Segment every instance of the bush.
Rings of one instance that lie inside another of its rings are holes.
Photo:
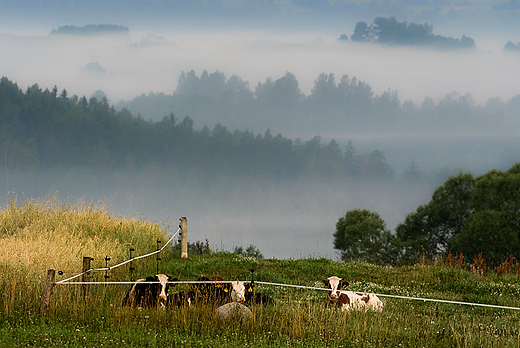
[[[236,245],[233,251],[234,254],[242,255],[247,257],[251,257],[259,259],[263,259],[264,257],[260,251],[257,247],[251,244],[245,249],[245,251],[243,246],[237,247]]]

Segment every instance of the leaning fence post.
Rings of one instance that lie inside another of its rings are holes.
[[[50,299],[52,295],[53,288],[55,284],[55,270],[51,269],[49,269],[47,273],[46,285],[45,290],[43,302],[41,306],[41,310],[43,314],[44,313],[46,312],[48,308],[50,303]]]
[[[90,257],[83,257],[82,276],[82,282],[84,282],[84,284],[82,284],[83,291],[83,295],[85,302],[88,302],[90,298],[90,285],[86,283],[90,282],[90,274],[89,270],[91,269],[90,263],[93,259]]]
[[[187,259],[188,257],[188,241],[187,232],[188,234],[187,227],[187,218],[185,217],[181,217],[181,258],[183,258]]]

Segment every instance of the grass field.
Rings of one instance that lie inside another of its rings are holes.
[[[67,206],[51,201],[33,201],[22,205],[13,203],[0,212],[0,347],[299,347],[520,347],[520,311],[386,298],[381,298],[385,304],[384,312],[344,312],[324,306],[325,291],[293,289],[265,285],[256,287],[276,300],[275,306],[252,306],[253,320],[249,322],[225,322],[217,320],[212,308],[198,306],[177,309],[130,309],[121,307],[121,300],[130,285],[91,286],[92,297],[88,304],[83,300],[80,285],[56,285],[49,310],[40,311],[47,268],[65,271],[57,280],[80,272],[83,256],[94,256],[93,267],[104,266],[103,258],[110,254],[113,264],[128,259],[128,247],[134,247],[137,255],[155,250],[157,238],[166,241],[166,228],[144,221],[110,217],[103,207],[81,204]],[[520,307],[520,282],[516,275],[508,274],[500,276],[490,273],[481,276],[462,269],[447,267],[443,263],[394,268],[382,267],[368,264],[335,262],[328,259],[270,259],[256,260],[222,251],[204,255],[190,255],[189,260],[182,260],[167,247],[161,255],[160,271],[183,280],[194,280],[202,275],[219,275],[226,279],[250,279],[253,268],[256,280],[321,287],[323,278],[334,274],[350,281],[350,289],[379,293],[492,304]],[[156,258],[135,262],[137,277],[155,274]],[[110,280],[129,280],[128,267],[124,266],[110,274]],[[93,280],[103,280],[104,272],[97,272]],[[179,287],[170,288],[170,292],[178,291]]]

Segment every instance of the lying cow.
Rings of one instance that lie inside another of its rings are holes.
[[[191,289],[176,293],[170,294],[168,297],[168,306],[190,306],[193,304],[203,304],[215,306],[219,306],[231,302],[245,302],[245,286],[243,282],[238,280],[231,283],[218,283],[218,281],[223,279],[212,278],[213,282],[214,283],[198,284]],[[211,281],[208,278],[199,278],[199,280]]]
[[[322,279],[324,283],[330,290],[327,297],[327,305],[339,306],[342,310],[357,309],[363,309],[367,310],[370,309],[381,312],[383,309],[383,304],[375,294],[371,293],[365,293],[342,290],[348,286],[348,282],[343,283],[341,278],[336,276],[332,276],[326,279]]]
[[[122,301],[123,306],[138,307],[157,307],[162,301],[167,302],[167,295],[169,286],[168,282],[170,277],[162,273],[155,276],[151,276],[144,279],[140,279],[135,282]]]
[[[252,282],[246,285],[245,286],[245,303],[248,304],[275,304],[275,302],[271,297],[266,294],[260,292],[256,292],[254,288],[254,282]]]

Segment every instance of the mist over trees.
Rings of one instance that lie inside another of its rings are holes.
[[[308,256],[314,250],[325,256],[333,251],[329,233],[336,218],[346,207],[357,204],[381,207],[382,214],[395,225],[400,216],[418,204],[429,191],[431,185],[428,180],[409,182],[388,163],[382,150],[358,151],[352,141],[343,146],[334,140],[323,142],[319,136],[291,139],[268,129],[258,132],[243,130],[230,130],[222,124],[196,127],[191,117],[177,118],[172,112],[158,121],[148,121],[123,109],[119,111],[109,105],[107,97],[100,91],[90,98],[71,95],[64,89],[42,89],[36,84],[22,91],[17,84],[4,77],[0,81],[0,150],[2,162],[0,169],[0,199],[8,201],[12,194],[22,199],[52,195],[73,201],[80,198],[107,201],[112,212],[128,215],[145,214],[148,219],[164,219],[173,216],[190,216],[192,237],[201,240],[208,238],[218,249],[223,243],[239,245],[256,245],[265,255],[292,256]],[[428,178],[437,183],[446,173],[428,173]],[[412,194],[391,198],[394,192],[402,192],[403,187],[413,190]],[[294,81],[289,75],[286,82]]]
[[[350,40],[354,42],[365,42],[394,45],[423,46],[446,50],[476,48],[475,43],[473,39],[464,35],[459,39],[433,34],[433,25],[424,24],[408,23],[406,21],[400,22],[394,17],[387,18],[385,17],[378,17],[369,25],[363,21],[357,22]],[[348,37],[344,34],[339,38],[344,40]]]
[[[325,142],[317,135],[306,140],[290,138],[266,128],[262,131],[230,130],[222,123],[196,126],[192,117],[178,118],[172,111],[157,122],[133,115],[127,108],[119,110],[109,105],[107,97],[101,90],[92,98],[69,95],[66,89],[42,89],[36,84],[22,91],[17,84],[4,77],[0,81],[0,113],[1,195],[21,194],[26,197],[43,196],[56,193],[75,199],[88,195],[95,199],[109,196],[118,211],[145,211],[157,217],[169,215],[175,210],[218,221],[224,216],[233,216],[247,227],[240,225],[236,228],[241,237],[247,231],[272,228],[277,237],[281,226],[291,220],[294,227],[284,227],[285,234],[297,239],[297,243],[313,243],[313,233],[327,230],[326,222],[333,223],[346,207],[361,207],[391,218],[390,226],[395,226],[408,213],[419,205],[432,188],[454,174],[452,170],[440,169],[436,172],[423,172],[414,158],[409,158],[406,171],[399,173],[388,163],[384,150],[359,151],[354,140],[342,145],[334,139]],[[454,250],[471,253],[464,238],[475,235],[477,230],[498,228],[488,224],[490,216],[501,216],[497,223],[507,231],[516,231],[515,223],[502,209],[514,212],[517,197],[508,192],[520,191],[508,181],[516,174],[512,168],[506,175],[497,171],[481,178],[496,177],[497,181],[467,178],[467,185],[452,179],[434,194],[439,203],[422,206],[395,230],[403,242],[403,254],[409,259],[416,257],[418,244],[433,254]],[[185,74],[174,96],[199,101],[201,96],[195,93],[211,83],[225,91],[202,97],[219,101],[238,94],[252,102],[251,109],[255,108],[255,98],[261,98],[288,110],[306,105],[308,109],[319,100],[323,108],[335,98],[351,94],[352,101],[365,98],[367,108],[375,107],[369,85],[345,76],[337,85],[333,75],[320,75],[310,96],[306,97],[299,90],[296,78],[290,72],[277,80],[259,84],[252,97],[247,91],[247,84],[236,77],[228,80],[219,72],[198,77],[192,73]],[[255,244],[262,250],[272,251],[273,245],[265,235],[256,238],[251,231],[247,239],[232,238],[242,245]],[[503,206],[487,206],[485,201],[478,203],[477,197],[492,196],[492,201],[505,202]],[[494,255],[485,255],[492,261],[498,259],[505,244],[499,242]],[[436,214],[441,208],[447,211],[442,217],[429,221],[432,210]],[[428,109],[442,108],[449,110],[455,106],[446,101]],[[508,186],[504,197],[495,195],[493,189]],[[461,192],[461,200],[443,208],[455,195]],[[312,226],[307,235],[302,234],[301,223]],[[478,211],[483,206],[481,214],[468,216],[467,211]],[[257,227],[251,225],[259,216],[262,220]],[[416,229],[415,220],[426,225]],[[410,235],[407,225],[413,233],[425,233],[419,236]],[[373,119],[370,123],[377,130],[378,126]],[[507,108],[508,104],[499,102],[500,107]],[[326,121],[328,108],[322,114]],[[459,221],[468,220],[463,227]]]
[[[126,108],[134,114],[150,120],[158,120],[172,112],[177,115],[189,116],[211,127],[219,123],[236,128],[263,131],[266,125],[277,132],[313,132],[318,135],[343,129],[359,133],[399,132],[450,133],[460,132],[471,133],[520,129],[516,119],[516,111],[520,105],[520,95],[507,101],[492,97],[485,105],[477,105],[470,94],[459,95],[453,91],[437,102],[427,96],[419,106],[410,101],[399,101],[398,92],[390,89],[376,96],[370,85],[354,76],[344,75],[337,79],[334,74],[321,73],[316,79],[309,95],[301,93],[297,77],[289,72],[277,79],[268,78],[251,90],[248,83],[235,75],[228,78],[219,70],[209,74],[206,70],[199,76],[193,71],[181,73],[174,94],[155,93],[143,94],[130,101],[124,101],[117,104],[118,109]]]
[[[293,182],[302,179],[321,178],[325,179],[358,177],[380,179],[393,179],[394,171],[386,161],[383,151],[378,150],[367,153],[357,153],[351,141],[344,150],[335,139],[324,145],[318,135],[307,141],[298,138],[293,140],[279,134],[274,134],[268,129],[261,133],[240,130],[230,131],[220,123],[211,128],[205,126],[198,130],[194,126],[194,121],[189,116],[179,120],[172,112],[158,121],[147,121],[140,117],[135,117],[126,109],[117,111],[109,105],[106,97],[99,91],[100,99],[70,96],[64,88],[60,93],[57,88],[43,90],[37,85],[30,86],[25,92],[4,76],[0,82],[0,150],[4,164],[4,193],[28,183],[34,188],[30,192],[46,193],[47,188],[53,186],[52,177],[49,182],[36,180],[41,170],[51,170],[63,168],[63,176],[70,171],[84,169],[128,173],[146,169],[150,174],[162,176],[165,172],[182,182],[191,180],[208,185],[224,181],[247,178]],[[274,103],[298,102],[299,94],[280,96],[278,89],[284,89],[286,84],[294,84],[295,80],[289,74],[285,79],[264,85],[262,93]],[[189,90],[190,85],[209,79],[225,82],[221,74],[204,75],[200,81],[188,74],[183,77],[187,82],[180,85],[179,94]],[[239,92],[242,84],[239,79],[231,79],[225,83]]]

